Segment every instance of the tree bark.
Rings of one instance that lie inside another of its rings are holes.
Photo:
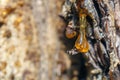
[[[19,0],[0,0],[0,58],[0,80],[120,80],[120,0]],[[75,49],[75,43],[77,38],[81,31],[81,24],[86,25],[85,34],[85,38],[89,45],[89,50],[83,54],[80,50]],[[71,34],[73,29],[76,34],[72,39],[69,39],[65,36],[67,29]],[[84,13],[86,21],[80,21],[82,18],[79,17]],[[71,21],[73,25],[71,27]]]

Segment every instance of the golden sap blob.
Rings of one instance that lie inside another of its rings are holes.
[[[77,31],[74,31],[68,28],[65,33],[65,34],[67,38],[71,38],[75,37],[77,33],[75,32]]]
[[[79,35],[75,43],[75,46],[78,51],[84,53],[88,52],[89,48],[89,44],[85,36],[85,34],[83,35],[79,36],[81,35]]]

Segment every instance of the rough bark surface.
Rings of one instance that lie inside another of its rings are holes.
[[[0,80],[120,80],[120,0],[0,0]],[[87,53],[83,53],[75,49],[74,45],[77,38],[81,31],[80,24],[85,23],[80,21],[79,20],[79,16],[84,13],[87,16],[86,21],[85,20],[87,26],[86,31],[86,38],[89,44],[89,49]],[[67,29],[69,33],[73,29],[76,33],[75,38],[69,39],[65,36]],[[73,25],[71,27],[71,21]],[[88,11],[84,12],[82,10]]]

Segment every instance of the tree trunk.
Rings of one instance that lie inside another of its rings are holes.
[[[0,0],[0,58],[0,80],[120,80],[120,0]],[[82,44],[83,48],[78,48],[81,46]],[[88,45],[87,47],[84,45]],[[78,44],[77,41],[75,41],[78,40]]]
[[[73,55],[79,53],[77,54],[82,54],[85,60],[85,63],[84,63],[87,69],[86,73],[87,71],[86,77],[79,78],[79,79],[102,80],[118,80],[120,79],[119,75],[120,77],[120,56],[119,58],[120,50],[120,34],[119,36],[120,30],[119,19],[119,15],[118,15],[120,11],[119,7],[120,7],[119,2],[120,4],[119,0],[66,0],[63,6],[63,9],[62,14],[67,23],[66,33],[66,37],[71,38],[73,36],[75,44],[74,43],[74,48],[68,51],[68,53]],[[82,70],[78,71],[78,76],[81,76],[79,75],[81,71]],[[73,34],[73,33],[77,33],[78,35],[73,35]],[[89,51],[88,49],[87,44],[89,44]],[[78,62],[77,62],[75,63],[80,63]],[[86,37],[81,37],[84,36]]]

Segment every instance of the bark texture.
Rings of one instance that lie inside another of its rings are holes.
[[[120,80],[120,0],[0,0],[0,80]],[[88,42],[89,46],[89,50],[86,49],[86,52],[82,53],[80,49],[78,51],[75,46],[75,45],[77,38],[83,41],[82,43]],[[81,29],[81,24],[85,26],[85,30]],[[81,38],[81,35],[84,35],[85,33],[85,39]],[[66,34],[68,34],[69,39],[67,38]],[[72,36],[71,33],[75,33]]]
[[[120,4],[119,0],[66,0],[63,6],[63,11],[62,9],[63,15],[63,16],[67,22],[66,34],[72,35],[72,32],[75,32],[79,34],[74,37],[77,37],[77,40],[75,40],[75,43],[74,48],[69,51],[68,52],[68,53],[73,54],[79,53],[82,54],[87,61],[85,62],[86,66],[85,64],[86,67],[90,67],[90,64],[92,64],[91,67],[92,67],[91,70],[88,71],[87,78],[85,79],[96,80],[118,80],[120,79],[119,75],[120,76],[119,72],[120,72],[119,68],[120,62],[119,54],[120,54],[119,50],[120,46],[120,37],[119,35],[120,31],[119,22],[119,18],[118,14],[120,10],[119,7],[120,7],[119,2]],[[85,35],[89,43],[89,51],[83,53],[86,53],[84,54],[83,54],[82,47],[84,47],[83,49],[86,49],[86,39],[85,39],[81,37]],[[86,35],[80,33],[83,33],[83,27],[84,27],[86,28],[85,33],[86,31]],[[79,39],[79,43],[76,43],[77,41]],[[83,23],[86,22],[87,26]],[[79,37],[78,35],[79,35],[81,36]],[[78,44],[77,46],[75,45]]]

